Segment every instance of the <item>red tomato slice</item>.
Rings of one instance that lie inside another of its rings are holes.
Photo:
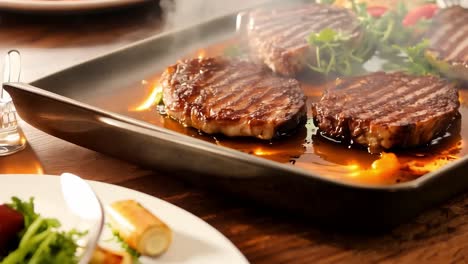
[[[367,11],[372,17],[377,18],[378,18],[384,15],[388,10],[388,8],[384,6],[369,6],[368,8],[367,6]]]
[[[0,205],[0,252],[4,251],[6,246],[11,239],[14,239],[18,232],[22,230],[24,224],[23,215],[11,208],[5,205]]]
[[[424,18],[424,19],[428,19],[432,18],[439,9],[439,7],[435,4],[428,4],[415,8],[408,13],[405,17],[402,23],[405,26],[410,26],[414,25],[419,21]]]

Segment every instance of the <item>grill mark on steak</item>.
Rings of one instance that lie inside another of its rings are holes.
[[[255,87],[257,87],[261,88],[265,87],[265,89],[258,89],[257,91],[241,90],[241,92],[239,92],[237,96],[228,101],[226,101],[226,105],[228,106],[232,106],[233,105],[241,109],[248,109],[249,104],[250,100],[251,100],[256,97],[258,98],[259,93],[260,94],[264,96],[271,92],[271,90],[276,88],[275,87],[273,83],[270,87],[266,87],[261,85],[262,80],[260,80],[257,78],[253,84],[252,82],[249,86],[255,85]],[[224,107],[224,105],[220,103],[219,102],[219,107]],[[216,106],[212,108],[216,109]]]
[[[427,35],[431,43],[429,50],[432,53],[436,55],[437,59],[443,60],[453,64],[459,64],[468,66],[468,10],[458,6],[451,7],[441,10],[433,19],[433,24]]]
[[[421,107],[427,107],[427,105],[421,105],[424,103],[439,95],[444,94],[440,90],[436,90],[436,88],[441,88],[441,85],[435,85],[424,89],[424,91],[420,93],[416,92],[414,93],[419,97],[413,98],[409,95],[402,100],[395,102],[400,105],[406,104],[412,101],[417,100],[417,101],[408,105],[408,108],[411,108],[412,113],[406,113],[409,111],[404,111],[398,110],[394,112],[387,115],[382,114],[377,116],[374,123],[379,123],[383,124],[386,123],[390,125],[394,124],[396,122],[400,119],[406,117],[410,119],[416,116],[416,111],[420,111]],[[388,106],[388,104],[385,104],[384,107]]]
[[[225,93],[224,95],[211,98],[209,98],[207,103],[212,107],[213,107],[214,109],[215,105],[221,106],[223,103],[227,104],[234,99],[236,100],[241,97],[244,96],[243,92],[242,87],[255,85],[259,81],[257,77],[255,76],[250,76],[249,79],[239,79],[229,85],[231,85],[231,93]],[[217,85],[212,88],[217,88]]]
[[[439,40],[433,42],[434,47],[435,46],[439,46],[442,50],[446,50],[450,48],[454,44],[459,42],[465,38],[466,38],[467,29],[462,26],[468,22],[464,19],[460,19],[460,20],[455,21],[451,29],[441,36]]]
[[[306,118],[305,96],[297,80],[276,76],[261,65],[235,59],[218,58],[209,58],[186,60],[169,67],[163,74],[160,81],[163,89],[163,99],[168,115],[187,126],[191,126],[209,134],[222,133],[228,136],[251,136],[263,139],[271,139],[293,130],[299,124],[304,122]]]
[[[311,28],[309,25],[305,25],[301,28],[302,32],[298,30],[294,32],[289,32],[287,31],[283,33],[284,37],[283,38],[287,40],[282,43],[283,47],[287,49],[304,42],[307,36],[309,36],[311,32],[319,32],[326,28],[340,28],[347,24],[345,19],[347,18],[344,14],[343,16],[339,16],[334,18],[334,22],[330,24],[329,20],[324,19],[324,21],[319,23],[314,24]],[[351,30],[348,31],[352,32],[351,35],[356,34]],[[308,26],[309,30],[305,30]]]
[[[319,32],[329,23],[331,19],[338,19],[341,17],[334,17],[332,18],[328,17],[328,14],[325,14],[321,16],[316,16],[312,18],[304,19],[298,18],[293,21],[282,21],[282,23],[274,24],[267,26],[265,30],[263,30],[256,28],[259,37],[270,38],[277,38],[285,40],[299,40],[304,44],[304,37],[315,31]],[[306,31],[305,32],[293,31],[292,30],[297,27]],[[286,46],[285,42],[281,42],[280,45],[274,45],[277,46]],[[296,35],[301,32],[301,35]]]
[[[376,98],[369,99],[372,103],[366,105],[366,108],[362,108],[365,112],[360,115],[361,118],[368,118],[372,117],[376,119],[386,115],[390,115],[393,113],[380,112],[376,112],[372,111],[375,107],[380,106],[385,107],[397,104],[409,102],[414,99],[413,95],[415,95],[415,90],[420,89],[424,85],[416,83],[412,83],[415,85],[402,86],[398,88],[396,92],[391,91],[391,90],[386,93],[384,97],[380,98],[379,100],[373,101]]]
[[[362,33],[359,22],[355,15],[349,10],[335,6],[319,4],[304,4],[282,9],[268,9],[253,11],[249,14],[248,38],[250,47],[254,55],[256,56],[274,71],[283,75],[291,76],[296,74],[306,67],[307,61],[313,62],[314,48],[308,45],[306,38],[310,33],[317,33],[326,28],[330,28],[351,36],[350,45],[355,44],[355,40],[359,38]]]
[[[283,101],[288,98],[287,97],[286,95],[287,95],[286,90],[281,90],[283,91],[277,91],[274,93],[266,93],[260,98],[264,100],[264,101],[263,105],[268,106],[269,106],[275,102],[278,101],[282,102]],[[271,88],[270,89],[271,91]]]
[[[364,105],[368,109],[387,101],[393,97],[398,96],[404,95],[406,93],[411,91],[410,87],[406,86],[403,80],[393,79],[389,79],[387,75],[381,74],[378,78],[374,77],[370,78],[363,77],[358,83],[351,86],[351,89],[345,86],[341,87],[341,90],[345,88],[352,91],[347,94],[354,100],[350,103],[354,106]],[[386,82],[391,82],[395,90],[380,89],[379,85],[380,86]],[[359,96],[363,93],[367,93],[365,97]],[[345,103],[341,101],[337,101],[337,104]],[[352,107],[350,111],[354,111]],[[343,98],[344,100],[347,98]]]
[[[280,9],[260,10],[256,10],[251,12],[251,18],[255,18],[255,26],[259,28],[259,29],[263,26],[268,26],[272,24],[278,23],[282,23],[286,21],[295,21],[307,18],[305,15],[313,14],[317,16],[330,14],[334,12],[328,9],[324,9],[319,5],[312,5],[307,8],[301,9],[296,7],[284,8]],[[272,19],[272,14],[275,19]],[[336,12],[336,9],[333,10]]]
[[[274,25],[283,24],[287,21],[287,24],[292,24],[296,23],[300,21],[310,21],[314,18],[307,17],[310,13],[314,13],[318,17],[323,17],[330,14],[323,12],[319,12],[319,10],[314,10],[310,11],[305,9],[301,9],[299,10],[292,10],[292,13],[285,10],[281,10],[281,12],[276,12],[273,9],[271,12],[265,11],[263,14],[255,11],[251,12],[250,15],[254,29],[262,30],[263,29],[268,28]],[[275,19],[270,18],[273,15]]]
[[[259,15],[259,13],[254,11],[250,13],[249,20],[250,29],[258,30],[262,32],[269,32],[269,29],[273,28],[277,26],[286,24],[291,25],[301,21],[312,22],[314,21],[314,18],[306,17],[310,12],[307,10],[298,10],[302,12],[287,13],[286,11],[282,10],[280,14],[269,13],[267,12],[263,15]],[[329,14],[323,13],[316,13],[316,18],[322,18],[327,16]],[[275,17],[275,19],[271,19],[271,15]]]
[[[363,77],[360,84],[366,87],[359,86],[359,84],[354,86],[355,90],[354,94],[349,95],[353,98],[352,104],[357,107],[365,102],[364,109],[368,111],[378,105],[381,105],[382,103],[389,104],[393,103],[400,98],[405,96],[427,84],[422,83],[417,79],[412,81],[405,78],[403,74],[394,73],[393,75],[389,76],[383,73],[377,77],[378,73],[369,76],[370,78]],[[391,85],[393,89],[391,90],[378,88],[383,85]],[[365,97],[358,96],[363,93],[367,93]],[[398,74],[401,78],[395,78]],[[342,87],[351,90],[347,86]],[[358,97],[356,99],[352,96]]]
[[[468,38],[465,38],[461,44],[458,44],[456,48],[451,52],[448,54],[447,59],[450,60],[457,60],[455,59],[464,60],[468,54]],[[468,34],[467,35],[468,37]]]
[[[429,36],[432,42],[435,46],[442,46],[445,44],[447,44],[446,40],[452,36],[457,32],[459,31],[460,26],[461,26],[466,23],[464,16],[456,16],[449,19],[451,19],[450,23],[445,23],[445,19],[439,18],[436,17],[433,23],[433,27],[432,28],[434,31],[433,35]]]
[[[328,27],[333,28],[333,25],[344,20],[347,16],[347,14],[340,14],[338,13],[334,15],[327,14],[321,15],[317,15],[311,18],[303,19],[299,20],[304,23],[301,24],[302,28],[307,27],[310,29],[305,32],[309,34],[312,32],[316,32],[321,31],[324,27]],[[285,37],[291,37],[295,35],[291,34],[292,33],[299,33],[297,32],[290,32],[286,31],[281,34]],[[288,23],[291,28],[292,23]],[[332,24],[329,23],[332,21]],[[307,23],[304,22],[309,22]]]
[[[427,144],[433,139],[445,131],[454,119],[459,116],[458,110],[459,106],[458,93],[455,84],[432,76],[412,76],[401,73],[375,73],[365,76],[357,77],[341,81],[334,87],[329,87],[319,102],[313,104],[312,109],[315,124],[319,127],[322,134],[333,139],[348,141],[367,146],[371,152],[376,152],[382,149],[397,148],[403,148]]]
[[[246,72],[244,71],[233,71],[229,69],[230,71],[221,70],[215,74],[216,78],[212,78],[206,81],[203,85],[223,86],[229,83],[231,83],[239,81],[245,81],[250,79],[248,78],[255,78],[255,76],[259,74],[261,71]]]
[[[373,118],[377,124],[381,117],[386,117],[386,122],[392,122],[393,120],[389,118],[395,113],[389,113],[381,111],[372,111],[378,106],[381,108],[386,108],[393,105],[400,104],[402,105],[428,95],[432,96],[433,93],[438,91],[441,85],[436,85],[422,82],[418,79],[411,81],[406,85],[404,81],[392,80],[394,89],[390,90],[383,90],[376,87],[370,86],[365,90],[374,89],[378,89],[381,93],[371,93],[364,97],[362,97],[357,100],[353,100],[353,103],[349,104],[350,109],[346,114],[353,115],[358,115],[358,118],[363,119]],[[353,94],[349,96],[351,97],[358,94]],[[364,107],[359,107],[360,105],[364,105]]]

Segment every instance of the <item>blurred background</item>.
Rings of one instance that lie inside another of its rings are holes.
[[[11,49],[17,49],[21,51],[23,59],[23,70],[22,80],[28,82],[50,73],[54,72],[120,47],[156,34],[164,30],[179,28],[233,12],[236,10],[248,8],[269,1],[267,0],[242,0],[230,1],[208,0],[149,0],[118,7],[100,8],[95,10],[75,11],[70,8],[66,10],[54,9],[37,11],[32,8],[17,10],[13,7],[0,9],[0,54],[4,54]],[[50,1],[36,0],[40,2],[47,2],[52,3],[57,1]]]

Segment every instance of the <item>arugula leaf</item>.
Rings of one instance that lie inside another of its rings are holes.
[[[354,0],[351,0],[352,9],[358,18],[364,33],[359,46],[352,49],[349,44],[351,38],[331,29],[325,29],[318,33],[310,35],[307,39],[308,43],[315,49],[315,61],[309,66],[312,70],[326,75],[333,72],[343,75],[351,75],[363,72],[362,64],[376,53],[381,58],[388,61],[384,66],[384,69],[405,71],[410,74],[419,75],[425,75],[429,74],[438,75],[439,73],[429,62],[425,55],[425,51],[429,44],[428,40],[419,41],[418,38],[426,31],[432,21],[424,19],[419,21],[416,25],[410,27],[404,26],[402,22],[408,13],[408,9],[403,1],[400,1],[396,9],[388,11],[380,17],[373,17],[367,12],[367,3],[358,3]]]
[[[404,3],[400,1],[396,10],[388,10],[385,14],[378,18],[372,17],[367,11],[367,3],[361,3],[358,4],[354,1],[352,1],[353,10],[358,17],[369,41],[374,43],[378,51],[385,54],[393,54],[396,52],[392,47],[393,44],[403,45],[411,39],[412,32],[407,28],[403,26],[402,22],[408,11]]]
[[[338,73],[344,75],[356,74],[355,70],[359,69],[358,65],[362,65],[364,61],[363,56],[358,54],[357,50],[349,47],[350,45],[351,37],[343,34],[327,27],[318,33],[313,33],[308,36],[307,41],[315,50],[315,60],[314,64],[309,64],[308,67],[317,72],[327,75],[331,73]]]
[[[429,61],[426,56],[426,49],[430,44],[428,39],[424,39],[415,45],[411,46],[405,47],[394,45],[395,48],[399,50],[404,54],[406,58],[404,61],[403,65],[401,65],[401,69],[410,74],[417,75],[440,75],[439,71],[435,68],[432,65]]]

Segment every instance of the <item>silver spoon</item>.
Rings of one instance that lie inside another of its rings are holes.
[[[71,212],[80,217],[80,219],[92,222],[92,226],[87,234],[87,240],[84,251],[80,257],[79,264],[88,264],[96,248],[104,226],[104,212],[102,204],[97,196],[88,183],[79,177],[69,173],[63,173],[61,176],[61,181],[62,193],[66,203]]]

